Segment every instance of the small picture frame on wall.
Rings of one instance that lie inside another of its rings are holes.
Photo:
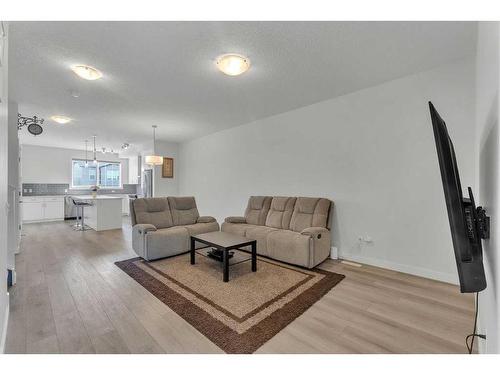
[[[162,177],[165,178],[173,178],[174,174],[174,159],[172,158],[164,157],[163,160],[162,173]]]

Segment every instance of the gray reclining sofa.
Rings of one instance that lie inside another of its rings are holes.
[[[328,258],[331,250],[330,213],[333,202],[324,198],[253,196],[249,198],[244,217],[227,217],[222,225],[222,231],[240,235],[257,240],[257,253],[284,262],[310,268],[314,267]]]
[[[208,216],[200,216],[197,209],[195,197],[165,197],[163,198],[141,198],[130,201],[130,213],[132,228],[132,246],[137,255],[149,261],[179,254],[189,251],[190,235],[219,231],[219,225],[214,217]],[[203,245],[198,244],[201,248]]]

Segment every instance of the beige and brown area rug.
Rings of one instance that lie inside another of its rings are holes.
[[[304,312],[343,279],[344,275],[334,273],[318,269],[309,270],[284,264],[264,258],[258,258],[258,268],[256,273],[251,272],[250,262],[244,262],[230,266],[230,280],[226,284],[222,280],[222,268],[220,263],[201,255],[196,256],[196,265],[190,265],[189,254],[183,254],[178,256],[150,262],[137,258],[116,262],[116,265],[227,353],[252,353]]]

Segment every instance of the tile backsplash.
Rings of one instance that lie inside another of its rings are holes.
[[[91,194],[91,190],[78,190],[70,189],[69,184],[48,184],[30,183],[22,184],[22,195],[25,196],[57,195],[78,194],[81,195]],[[98,191],[98,194],[137,194],[139,186],[135,184],[123,184],[123,189],[102,189]]]

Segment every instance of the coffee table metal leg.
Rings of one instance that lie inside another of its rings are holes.
[[[252,246],[252,272],[256,272],[257,270],[257,259],[256,246],[256,242],[253,242],[251,246]]]
[[[195,241],[193,237],[190,237],[190,262],[192,265],[195,264]]]
[[[229,250],[225,249],[223,251],[223,282],[228,282],[229,280],[229,262],[228,251]]]

